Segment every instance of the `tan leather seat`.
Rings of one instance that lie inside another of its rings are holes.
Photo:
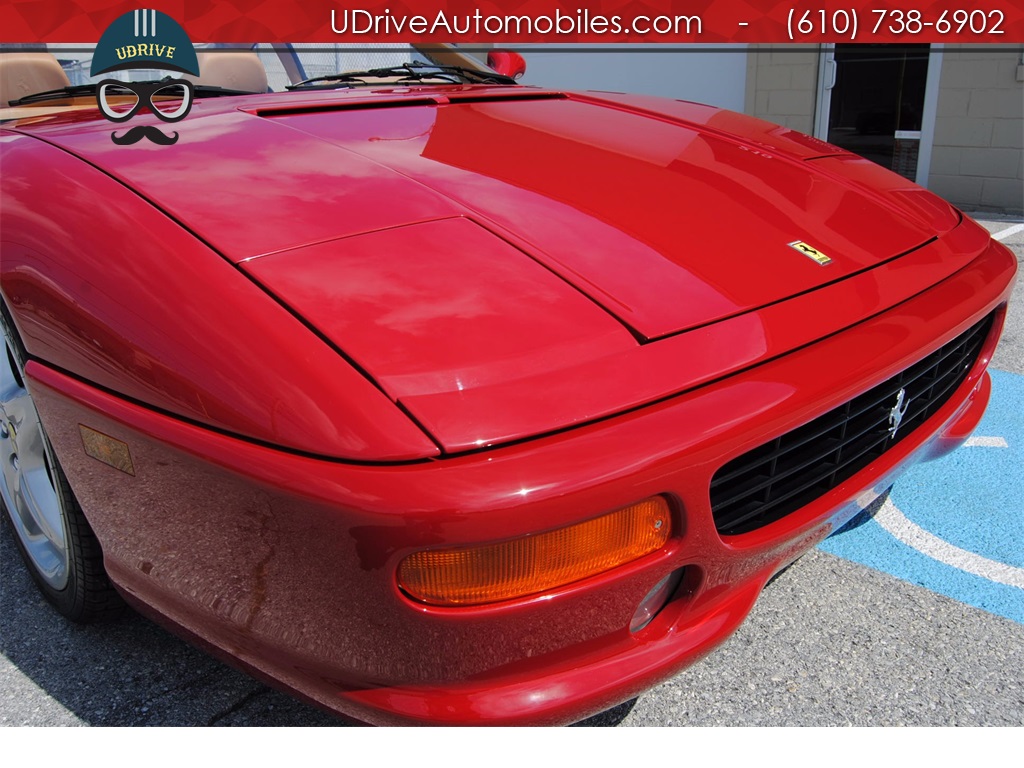
[[[0,53],[0,106],[7,107],[10,101],[32,94],[69,86],[71,82],[55,57],[48,53]]]
[[[268,90],[268,81],[265,69],[257,54],[253,52],[221,51],[197,51],[200,76],[183,75],[184,78],[198,84],[216,86],[234,90],[263,93]]]

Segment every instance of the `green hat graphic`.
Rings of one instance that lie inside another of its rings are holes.
[[[117,18],[103,33],[94,52],[90,74],[94,76],[116,70],[141,67],[173,70],[198,76],[199,68],[196,54],[193,45],[183,29],[174,19],[159,11],[146,9],[129,12]]]

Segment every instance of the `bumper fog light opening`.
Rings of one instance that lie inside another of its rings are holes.
[[[668,603],[675,594],[682,580],[685,568],[680,568],[667,575],[656,584],[647,594],[639,605],[630,623],[630,631],[636,633],[647,627]]]

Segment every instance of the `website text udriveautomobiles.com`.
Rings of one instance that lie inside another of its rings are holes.
[[[331,27],[336,34],[377,36],[399,34],[430,35],[503,35],[511,37],[534,35],[621,35],[625,34],[646,35],[700,35],[703,31],[702,18],[698,15],[639,15],[627,18],[617,15],[608,16],[593,13],[587,9],[578,9],[574,14],[557,10],[547,15],[507,15],[485,14],[479,10],[472,13],[452,13],[441,9],[433,16],[403,14],[394,14],[388,9],[378,12],[356,9],[331,10]]]

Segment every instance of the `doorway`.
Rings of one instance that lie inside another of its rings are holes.
[[[869,159],[913,181],[925,184],[927,175],[927,159],[930,155],[938,74],[936,55],[928,44],[903,45],[869,44],[837,44],[824,46],[819,71],[819,90],[815,126],[815,136]]]

